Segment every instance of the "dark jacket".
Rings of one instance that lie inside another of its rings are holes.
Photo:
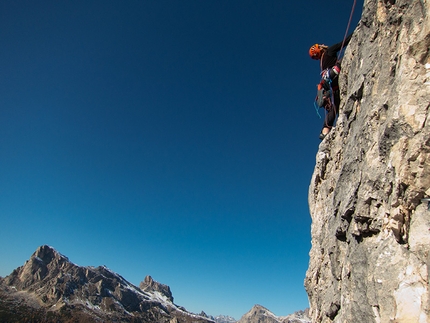
[[[346,47],[349,43],[352,36],[352,34],[351,34],[345,39],[344,43],[343,41],[333,45],[327,48],[327,49],[323,54],[321,58],[321,69],[322,71],[328,68],[332,68],[336,64],[338,60],[337,56],[338,52],[342,49],[342,44],[343,42],[343,47]]]

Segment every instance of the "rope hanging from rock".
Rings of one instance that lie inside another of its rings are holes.
[[[346,29],[345,34],[343,39],[341,48],[339,52],[337,61],[339,62],[340,56],[344,46],[346,38],[347,37],[350,26],[352,19],[356,4],[356,0],[354,0],[352,8],[349,19],[348,24]]]

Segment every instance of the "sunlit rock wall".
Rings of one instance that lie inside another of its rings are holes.
[[[430,211],[423,199],[430,196],[430,120],[429,116],[430,96],[430,0],[365,0],[362,17],[345,54],[340,81],[342,101],[337,126],[321,144],[316,157],[316,164],[309,190],[309,203],[312,220],[312,245],[305,285],[310,300],[310,312],[313,322],[363,322],[430,323],[429,269],[430,265]]]

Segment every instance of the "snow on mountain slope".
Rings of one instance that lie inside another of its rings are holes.
[[[29,311],[38,310],[42,316],[49,312],[53,316],[61,316],[63,312],[67,311],[68,315],[82,317],[83,322],[89,319],[93,321],[118,319],[127,322],[166,322],[179,317],[181,322],[213,322],[213,321],[187,311],[183,308],[173,303],[173,297],[169,287],[155,281],[148,275],[139,287],[133,285],[121,276],[104,266],[96,267],[82,267],[70,262],[68,258],[62,255],[53,248],[45,245],[38,248],[28,261],[22,266],[16,269],[8,276],[0,280],[0,290],[2,299],[7,299],[11,305],[17,304],[16,300],[20,297],[24,299]]]

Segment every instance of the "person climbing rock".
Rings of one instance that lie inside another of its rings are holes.
[[[314,44],[309,50],[309,54],[311,58],[320,61],[321,73],[322,78],[318,88],[317,102],[319,107],[324,107],[327,111],[324,122],[323,127],[319,136],[321,140],[329,133],[339,112],[340,98],[338,78],[338,75],[341,69],[338,53],[340,51],[349,44],[352,34],[350,34],[345,40],[331,46],[327,46],[323,44]]]

